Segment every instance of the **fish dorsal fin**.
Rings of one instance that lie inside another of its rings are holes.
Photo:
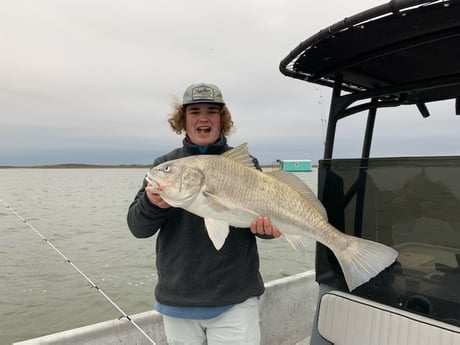
[[[222,155],[248,167],[255,168],[254,164],[253,159],[249,154],[247,146],[247,143],[244,143],[240,145],[222,154]]]
[[[320,213],[323,217],[323,218],[327,220],[327,213],[323,205],[318,199],[314,193],[309,187],[308,185],[304,183],[301,179],[292,173],[280,170],[268,172],[266,174],[271,176],[278,180],[283,182],[291,187],[299,193],[310,202],[311,202]]]

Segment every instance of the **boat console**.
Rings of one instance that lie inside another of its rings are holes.
[[[320,31],[300,44],[281,61],[280,70],[284,75],[331,88],[332,92],[324,154],[319,163],[318,176],[318,196],[327,211],[329,222],[345,233],[379,242],[394,247],[399,253],[397,261],[373,279],[352,291],[348,291],[340,268],[331,250],[318,243],[316,255],[316,279],[320,286],[316,321],[310,344],[425,344],[425,336],[414,342],[414,336],[442,333],[438,341],[426,344],[460,344],[460,155],[397,156],[374,157],[371,150],[377,119],[390,111],[399,115],[403,106],[414,107],[420,114],[420,121],[439,114],[429,112],[427,103],[451,101],[450,116],[460,116],[460,0],[444,1],[399,0],[392,1],[347,18]],[[349,158],[335,158],[334,151],[337,147],[336,133],[344,119],[358,114],[365,119],[362,136],[362,150]],[[372,325],[367,322],[347,330],[346,335],[338,338],[332,334],[349,321],[345,313],[337,319],[342,311],[340,304],[353,306],[351,315],[363,312],[373,319]],[[404,326],[413,331],[407,342],[369,342],[367,326],[388,333],[398,332],[405,337]],[[409,134],[411,129],[395,123],[393,130]],[[330,328],[324,317],[338,320],[337,328]],[[460,141],[449,143],[456,151],[460,153]],[[394,322],[385,324],[388,315],[393,315]],[[414,138],[425,141],[429,138]]]

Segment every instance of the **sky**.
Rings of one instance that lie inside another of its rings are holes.
[[[0,9],[0,165],[28,165],[74,163],[99,164],[150,164],[154,158],[181,145],[182,137],[170,130],[167,120],[174,97],[180,99],[186,87],[193,83],[208,82],[218,85],[232,114],[236,129],[228,139],[233,147],[247,141],[250,152],[263,164],[269,164],[279,159],[309,159],[316,163],[323,153],[330,89],[286,77],[279,72],[279,62],[302,41],[324,28],[358,12],[383,3],[375,0],[325,1],[297,0],[37,0],[1,0]],[[459,117],[454,117],[454,104],[445,102],[428,108],[439,114],[423,121],[415,110],[408,110],[405,117],[388,115],[377,121],[373,154],[382,156],[397,154],[420,155],[436,150],[444,154],[456,153],[452,143],[459,143],[458,133]],[[359,156],[362,137],[362,117],[357,116],[343,125],[337,134],[339,143],[334,156]],[[402,130],[403,135],[397,138],[396,129]],[[425,143],[429,137],[436,145]]]

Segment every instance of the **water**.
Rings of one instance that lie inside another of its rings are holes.
[[[76,265],[100,288],[129,315],[150,310],[153,303],[153,292],[157,277],[155,269],[155,238],[137,239],[132,236],[126,224],[126,212],[145,175],[145,169],[0,169],[0,198],[14,209]],[[97,322],[115,319],[121,316],[118,311],[60,256],[23,222],[0,202],[0,344],[7,344]],[[284,239],[258,240],[261,263],[261,271],[265,282],[313,269],[314,253],[313,240],[305,257],[294,251]],[[316,192],[316,170],[311,173],[297,173]]]

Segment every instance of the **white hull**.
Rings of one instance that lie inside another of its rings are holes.
[[[291,345],[299,343],[306,344],[312,329],[318,294],[318,286],[315,280],[314,270],[266,283],[266,291],[260,300],[260,310],[262,341],[262,345]],[[85,345],[93,344],[97,345],[114,344],[146,345],[150,344],[147,338],[126,319],[102,322],[16,343],[16,345],[60,344]],[[162,316],[154,311],[149,311],[130,316],[158,345],[167,345],[163,329]]]
[[[310,345],[363,345],[376,344],[383,345],[406,344],[429,345],[447,345],[460,344],[460,328],[452,325],[399,309],[374,302],[340,291],[328,291],[322,295],[317,320],[315,320],[315,314],[319,289],[315,279],[314,270],[267,283],[265,292],[260,301],[260,309],[262,340],[261,345],[308,345],[313,331],[315,341]],[[103,345],[114,344],[147,345],[151,344],[147,338],[126,319],[103,322],[17,343],[16,345],[60,344],[73,345]],[[134,321],[159,345],[167,345],[161,315],[154,311],[150,311],[131,316]]]

